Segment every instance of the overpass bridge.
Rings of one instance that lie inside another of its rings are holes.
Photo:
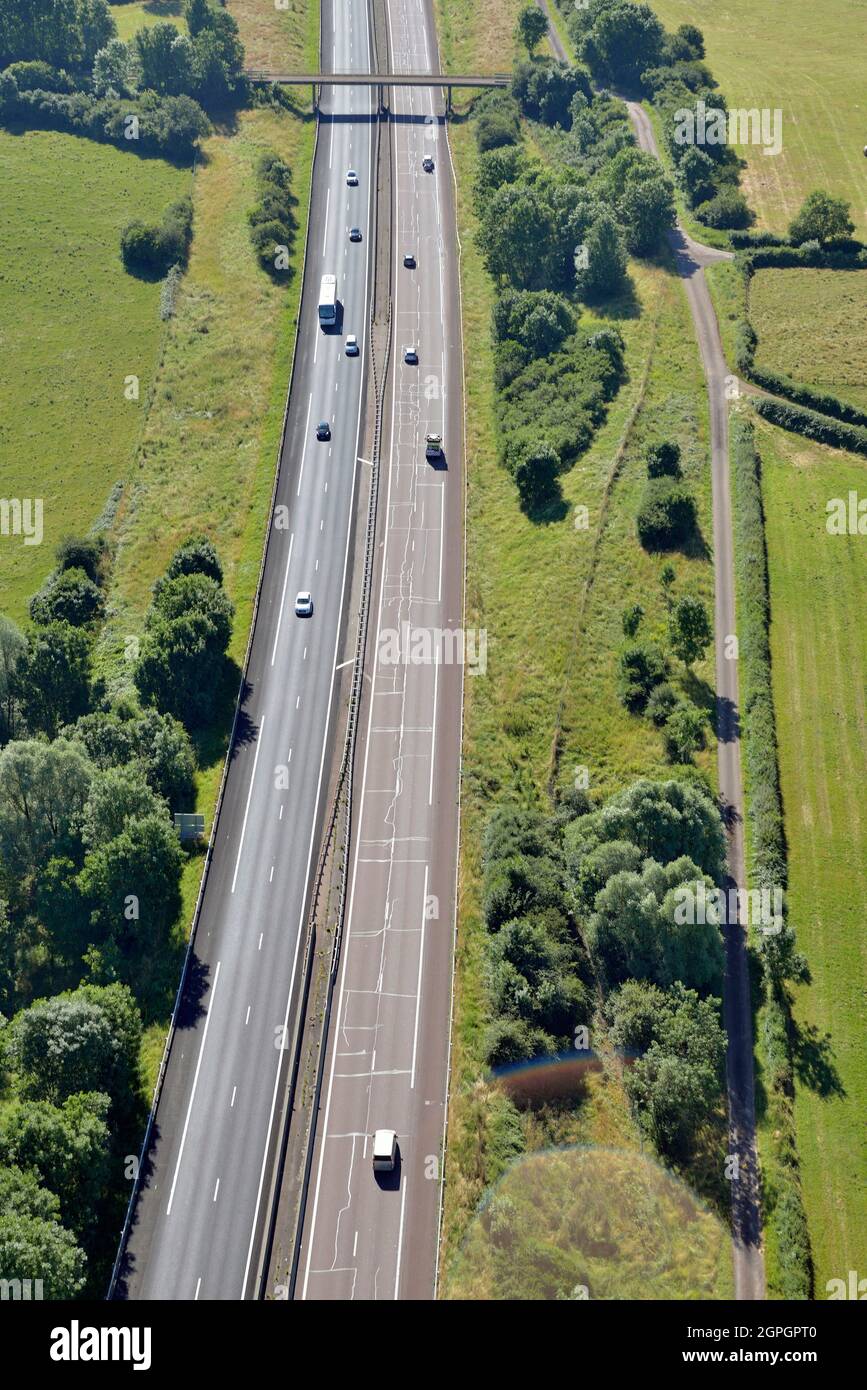
[[[362,74],[350,72],[292,74],[277,74],[251,69],[244,74],[254,85],[311,86],[313,109],[318,109],[319,93],[323,86],[361,86],[380,88],[380,108],[384,105],[384,89],[395,87],[442,87],[447,92],[447,112],[452,110],[452,88],[505,88],[510,85],[511,75],[506,73],[457,75],[442,73],[386,73]]]

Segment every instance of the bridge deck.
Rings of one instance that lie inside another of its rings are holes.
[[[246,76],[253,82],[287,85],[307,85],[320,86],[335,85],[388,86],[429,86],[462,88],[483,87],[507,87],[511,81],[510,74],[455,75],[443,73],[397,73],[362,74],[353,72],[341,73],[273,74],[257,70],[248,70]]]

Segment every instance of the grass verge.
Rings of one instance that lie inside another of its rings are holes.
[[[44,498],[44,542],[28,547],[15,537],[0,540],[0,609],[19,623],[27,617],[27,601],[53,566],[54,547],[65,533],[88,530],[100,514],[116,481],[125,474],[142,426],[142,405],[125,398],[125,377],[138,376],[142,400],[154,383],[163,330],[159,312],[160,286],[126,273],[120,258],[120,233],[128,220],[158,221],[166,205],[190,191],[190,170],[59,132],[32,131],[14,135],[0,131],[0,163],[6,196],[0,244],[4,269],[0,281],[0,396],[3,400],[0,437],[4,462],[2,490],[5,497]]]

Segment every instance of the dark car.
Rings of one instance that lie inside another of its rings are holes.
[[[416,264],[416,259],[413,253],[405,253],[403,256],[403,265],[407,268],[414,268]]]
[[[349,232],[349,239],[353,242],[360,242],[362,239],[362,233],[360,228],[356,227],[352,227]]]
[[[425,172],[433,172],[434,168],[434,161],[432,157],[428,156],[423,159],[422,166]]]
[[[331,433],[330,424],[325,420],[319,422],[316,428],[316,438],[319,440],[329,440],[331,437]]]

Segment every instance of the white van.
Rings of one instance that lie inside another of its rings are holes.
[[[397,1155],[397,1135],[394,1130],[386,1129],[380,1129],[375,1132],[373,1140],[373,1168],[375,1172],[384,1172],[393,1171],[396,1165]]]

